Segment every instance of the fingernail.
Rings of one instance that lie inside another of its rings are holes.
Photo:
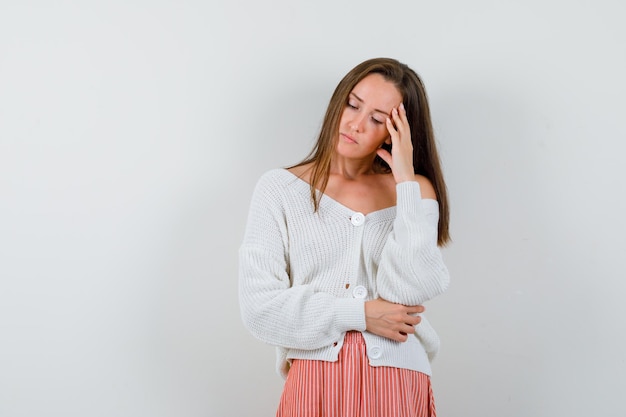
[[[400,105],[400,108],[404,110],[404,105],[402,102]]]

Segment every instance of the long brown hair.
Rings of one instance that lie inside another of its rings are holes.
[[[422,80],[410,67],[394,59],[386,58],[375,58],[363,62],[347,73],[337,86],[330,100],[316,144],[307,157],[295,166],[300,166],[311,163],[312,167],[310,179],[311,196],[315,212],[319,207],[319,200],[327,185],[330,173],[331,160],[336,148],[340,120],[348,101],[349,95],[353,89],[362,79],[371,74],[380,74],[388,81],[394,84],[402,95],[412,136],[414,169],[415,173],[425,176],[432,182],[439,204],[438,245],[443,246],[449,242],[449,209],[447,193],[433,131],[426,91]],[[390,172],[390,168],[380,157],[376,156],[373,168],[376,172]]]

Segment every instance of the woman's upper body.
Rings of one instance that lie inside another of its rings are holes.
[[[436,200],[441,197],[443,183],[435,150],[435,184],[415,166],[415,145],[424,149],[423,128],[411,133],[411,123],[421,124],[415,116],[424,114],[425,94],[417,111],[415,95],[400,87],[401,83],[372,60],[369,68],[356,68],[344,78],[335,92],[317,145],[309,159],[288,170],[271,170],[259,180],[253,196],[245,236],[240,251],[240,297],[244,323],[256,337],[278,347],[278,365],[284,376],[289,358],[336,360],[346,332],[352,330],[363,332],[372,366],[392,366],[416,370],[430,374],[429,356],[433,357],[438,347],[438,337],[426,320],[420,322],[421,304],[446,290],[450,278],[439,249],[442,213],[445,219],[445,240],[447,236],[447,204],[443,210]],[[426,148],[432,166],[433,150]],[[381,63],[394,66],[398,61]]]
[[[438,347],[438,338],[425,320],[404,333],[415,332],[422,338],[406,337],[406,342],[399,342],[367,331],[366,303],[381,297],[391,302],[411,306],[419,305],[444,291],[448,282],[448,275],[436,245],[437,203],[429,199],[421,201],[419,182],[405,182],[398,185],[398,205],[367,213],[356,211],[330,198],[322,197],[318,212],[312,213],[307,184],[286,170],[278,169],[267,172],[259,181],[253,196],[245,238],[240,250],[240,293],[243,317],[247,327],[259,339],[278,347],[278,368],[285,375],[287,358],[336,360],[346,332],[352,330],[362,331],[370,354],[370,363],[375,366],[391,366],[416,370],[430,375],[428,355],[434,356]],[[401,227],[406,233],[394,233]],[[395,312],[404,316],[406,312]]]

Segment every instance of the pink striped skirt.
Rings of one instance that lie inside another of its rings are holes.
[[[388,367],[373,367],[369,365],[364,340],[360,332],[347,332],[337,363],[314,360],[293,360],[278,407],[277,417],[435,417],[436,413],[429,375],[410,370]]]

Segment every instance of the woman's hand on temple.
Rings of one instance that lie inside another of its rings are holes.
[[[420,323],[421,318],[414,314],[421,313],[425,310],[423,306],[406,306],[399,304],[392,303],[383,299],[380,298],[365,302],[366,331],[399,342],[405,342],[410,334],[414,333],[414,326]]]
[[[386,119],[386,126],[390,134],[391,146],[391,152],[381,148],[377,150],[377,154],[391,167],[396,183],[415,180],[413,157],[413,147],[411,137],[411,133],[404,105],[401,103],[399,107],[392,110],[391,117]]]

